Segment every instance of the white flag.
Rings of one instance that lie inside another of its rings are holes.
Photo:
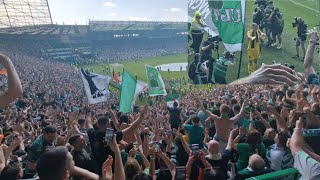
[[[89,104],[95,104],[107,101],[110,93],[108,89],[109,82],[111,78],[112,77],[106,76],[105,76],[93,73],[83,69],[81,69],[81,76],[84,84],[85,92],[87,96]]]

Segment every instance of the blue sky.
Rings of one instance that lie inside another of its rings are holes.
[[[48,0],[51,12],[53,23],[63,24],[63,22],[66,24],[75,24],[76,21],[78,25],[81,24],[86,24],[88,21],[88,19],[93,20],[124,20],[167,21],[187,21],[187,0]]]

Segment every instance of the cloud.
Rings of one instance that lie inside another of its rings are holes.
[[[106,15],[109,17],[114,17],[118,14],[116,13],[110,13]]]
[[[138,17],[130,16],[128,17],[123,17],[122,19],[125,21],[149,21],[151,20],[146,17]]]
[[[182,10],[179,8],[171,8],[169,9],[164,9],[164,11],[169,12],[178,12]]]
[[[117,6],[117,4],[110,2],[112,1],[108,1],[104,3],[104,6],[107,7],[112,8]]]

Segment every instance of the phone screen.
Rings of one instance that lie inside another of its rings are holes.
[[[138,143],[136,142],[134,142],[133,145],[134,150],[137,151],[138,151],[139,147],[138,148]]]
[[[114,130],[109,128],[107,128],[105,132],[105,140],[106,142],[110,142],[112,139],[114,134]]]
[[[180,180],[185,180],[186,178],[186,167],[184,166],[177,166],[176,169],[177,174],[176,172],[176,174],[177,178],[175,179]]]
[[[157,152],[159,152],[161,147],[159,142],[154,142],[153,147],[154,147],[154,151]]]

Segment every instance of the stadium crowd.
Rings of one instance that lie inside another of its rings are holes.
[[[260,85],[249,85],[260,81],[251,81],[271,73],[270,78],[276,78],[267,82],[296,84],[297,80],[293,75],[289,76],[293,71],[281,65],[265,65],[244,81],[240,79],[237,84],[246,83],[242,85],[214,87],[206,89],[194,89],[183,93],[172,106],[168,107],[163,98],[158,98],[158,102],[135,109],[133,113],[125,114],[118,112],[119,99],[116,95],[106,103],[97,105],[87,105],[79,73],[69,65],[58,62],[48,61],[28,55],[27,51],[14,46],[8,47],[1,45],[1,52],[0,63],[8,72],[8,88],[0,98],[1,117],[0,179],[10,180],[23,179],[57,180],[74,179],[110,179],[121,180],[158,179],[187,179],[191,180],[202,179],[243,179],[294,167],[298,169],[303,179],[320,179],[319,133],[320,123],[320,88],[316,86]],[[312,67],[315,45],[319,40],[317,32],[310,30],[310,41],[305,60],[305,76],[311,84],[319,84]],[[175,85],[184,82],[179,80],[167,80],[167,84]],[[295,179],[291,176],[284,178]]]
[[[160,40],[155,40],[144,42],[145,41],[139,42],[135,41],[130,43],[131,41],[117,45],[112,44],[112,46],[100,46],[94,47],[94,51],[96,52],[97,60],[100,60],[100,62],[116,62],[126,60],[136,60],[162,56],[185,53],[187,52],[187,46],[183,41],[176,39],[158,39]],[[166,45],[162,45],[164,44],[159,42],[166,41]]]

